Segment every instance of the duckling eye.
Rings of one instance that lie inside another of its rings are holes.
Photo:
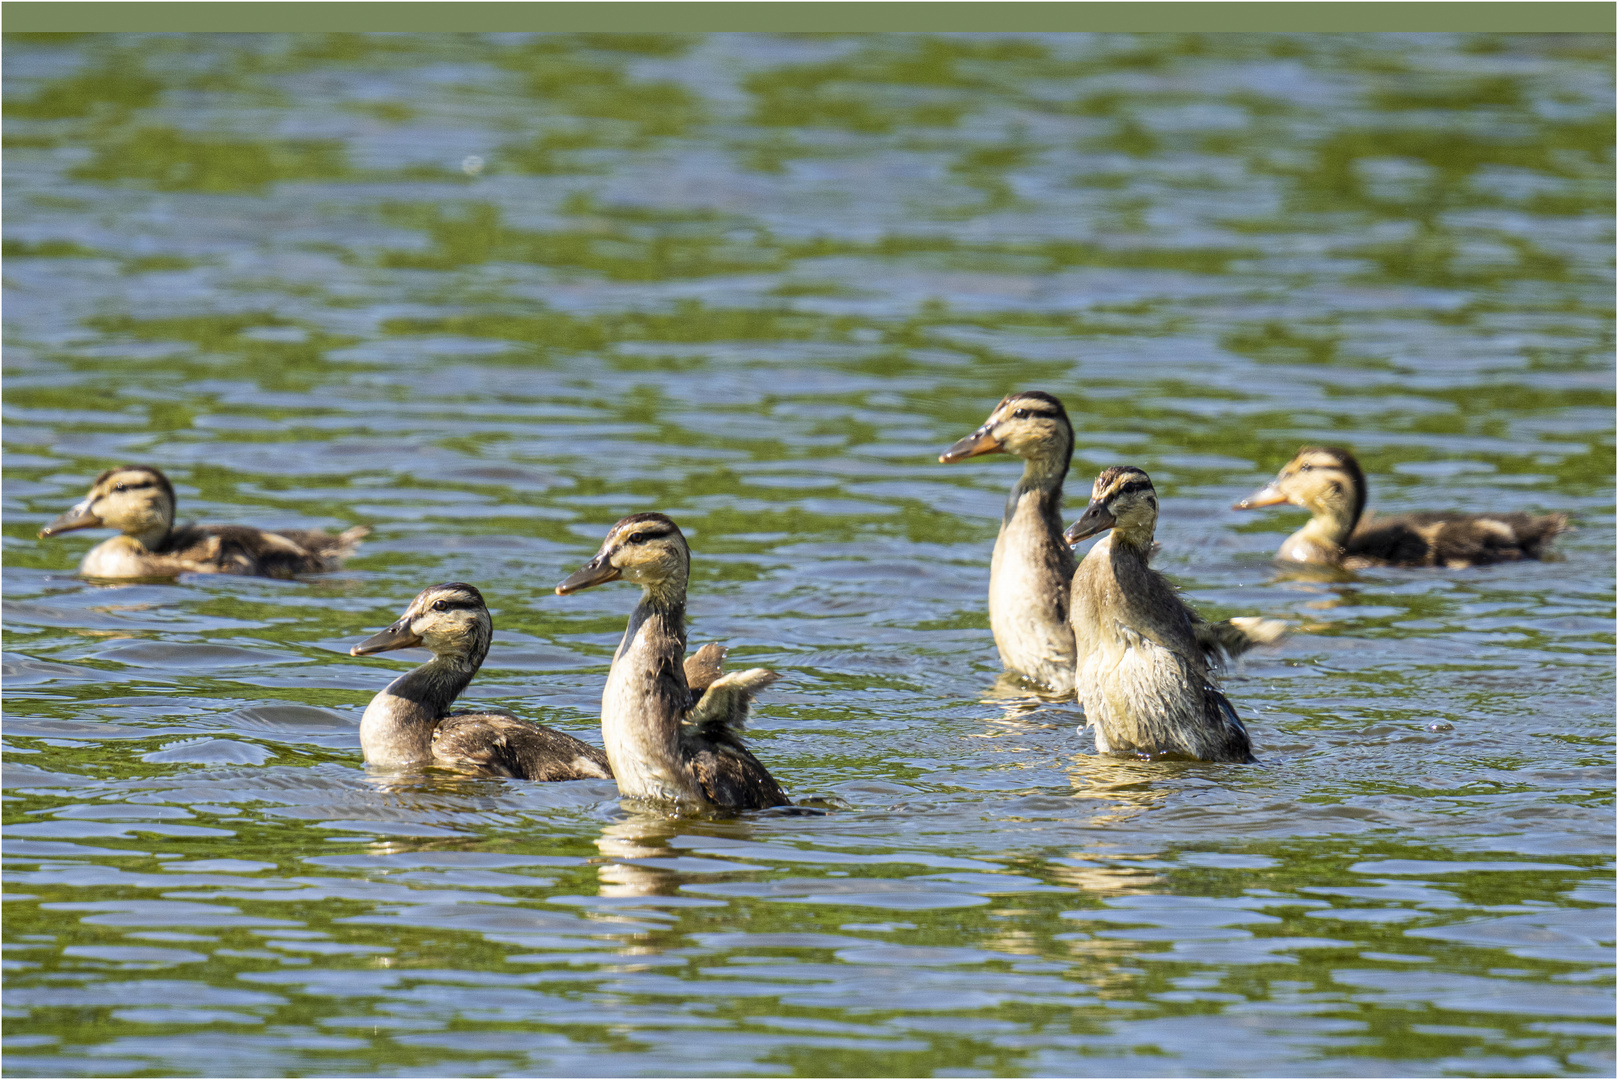
[[[1017,409],[1012,414],[1014,418],[1025,418],[1029,415],[1028,410],[1024,409]]]
[[[643,542],[646,538],[644,533],[637,532],[628,537],[627,542],[631,544],[638,544]]]
[[[1300,472],[1304,472],[1311,471],[1313,467],[1312,464],[1307,463],[1300,465]]]
[[[432,603],[432,610],[440,612],[448,610],[449,605],[447,601],[441,599]]]
[[[127,490],[127,484],[121,482],[114,485],[113,492],[123,492]]]

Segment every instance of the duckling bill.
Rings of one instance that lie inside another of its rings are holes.
[[[278,578],[336,570],[370,532],[367,526],[355,526],[335,536],[319,530],[286,530],[274,532],[243,526],[174,525],[176,501],[172,484],[160,470],[147,466],[128,465],[107,470],[97,477],[85,498],[42,529],[38,536],[45,538],[80,529],[110,527],[121,533],[92,548],[80,563],[80,574],[97,578],[165,577],[185,573],[220,573]]]
[[[685,606],[690,562],[690,549],[678,526],[664,514],[646,513],[627,516],[612,527],[595,557],[555,587],[560,596],[622,579],[641,586],[642,592],[614,658],[602,699],[603,742],[622,796],[671,803],[696,809],[758,809],[791,804],[781,787],[744,744],[742,735],[752,699],[779,676],[762,668],[722,675],[723,648],[711,644],[686,658]]]
[[[1095,481],[1087,510],[1063,535],[1070,545],[1109,531],[1085,556],[1073,577],[1070,618],[1078,652],[1077,687],[1099,753],[1130,753],[1148,756],[1177,755],[1213,762],[1254,763],[1249,735],[1236,711],[1218,687],[1196,628],[1200,620],[1162,575],[1147,565],[1159,509],[1155,489],[1145,471],[1126,466],[1106,469]]]
[[[397,678],[375,696],[362,717],[359,734],[367,764],[393,771],[437,765],[474,775],[546,781],[612,777],[604,752],[564,733],[500,712],[449,712],[450,706],[469,684],[486,657],[492,638],[492,619],[480,591],[466,583],[450,582],[423,589],[394,624],[352,647],[350,655],[365,656],[403,648],[426,647],[433,652],[433,660]]]
[[[1434,512],[1389,516],[1366,516],[1367,485],[1363,471],[1351,452],[1337,447],[1303,447],[1267,486],[1234,504],[1234,509],[1249,509],[1289,503],[1311,511],[1311,520],[1283,543],[1277,554],[1279,559],[1357,569],[1380,566],[1464,568],[1484,564],[1540,558],[1551,539],[1567,528],[1567,515],[1489,514]]]

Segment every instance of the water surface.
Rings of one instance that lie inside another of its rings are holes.
[[[15,37],[5,44],[6,1071],[11,1075],[136,1074],[1610,1074],[1613,1068],[1613,48],[1609,37],[251,36]],[[670,512],[695,547],[691,636],[784,673],[755,716],[755,749],[794,795],[836,808],[823,815],[674,820],[619,803],[612,786],[367,775],[355,732],[364,702],[414,655],[346,656],[428,583],[474,581],[494,608],[496,645],[470,695],[598,742],[599,691],[634,590],[550,593],[623,513]],[[983,599],[1009,459],[938,466],[935,455],[1020,387],[1059,393],[1079,428],[1068,517],[1105,465],[1143,466],[1162,494],[1161,565],[1207,614],[1285,617],[1307,631],[1245,660],[1226,680],[1264,763],[1252,768],[1098,758],[1075,707],[1001,686]],[[1352,445],[1382,509],[1565,510],[1579,523],[1552,561],[1460,571],[1285,574],[1269,556],[1300,515],[1229,511],[1307,441]],[[93,534],[34,539],[101,469],[126,460],[161,465],[193,520],[290,527],[372,524],[376,533],[346,571],[301,583],[206,577],[105,587],[73,577]]]

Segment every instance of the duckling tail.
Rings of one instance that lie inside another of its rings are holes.
[[[1555,537],[1569,529],[1569,519],[1565,513],[1553,513],[1553,514],[1528,517],[1527,521],[1515,529],[1518,542],[1525,553],[1535,558],[1541,557],[1543,546]]]
[[[327,554],[345,558],[352,555],[356,551],[363,539],[370,535],[372,531],[371,526],[361,525],[356,525],[344,531],[334,538],[332,545],[328,550]]]

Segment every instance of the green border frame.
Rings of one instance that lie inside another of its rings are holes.
[[[9,32],[34,32],[511,31],[770,31],[774,32],[977,31],[1415,32],[1433,31],[1614,33],[1618,28],[1618,4],[1607,0],[1455,0],[1448,2],[1397,0],[1232,2],[1013,0],[914,0],[858,2],[854,0],[670,0],[666,2],[549,0],[368,2],[287,2],[199,0],[195,2],[70,0],[11,0],[0,4],[0,27]]]

